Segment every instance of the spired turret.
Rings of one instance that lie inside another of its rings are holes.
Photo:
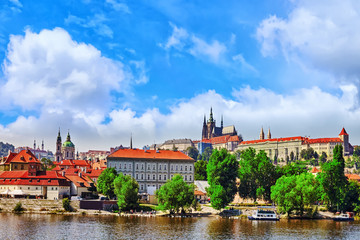
[[[339,137],[343,142],[343,154],[344,156],[347,155],[351,154],[350,151],[349,136],[344,127],[343,127],[339,135]]]
[[[260,134],[260,138],[258,139],[263,140],[265,138],[264,135],[265,137],[264,133],[263,128],[262,126]]]
[[[62,143],[60,132],[60,127],[59,129],[56,143],[56,147],[55,160],[58,162],[60,162],[62,159],[61,147]]]
[[[69,130],[66,141],[62,144],[62,158],[65,159],[74,159],[75,157],[75,145],[71,142],[71,138],[69,132]]]
[[[267,139],[271,139],[271,135],[270,128],[269,126],[267,137]]]

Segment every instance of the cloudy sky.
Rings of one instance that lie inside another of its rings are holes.
[[[132,132],[134,146],[139,147],[168,139],[181,138],[200,139],[204,114],[208,115],[211,106],[218,123],[223,114],[225,126],[234,124],[245,140],[257,139],[262,125],[266,131],[270,126],[273,137],[303,136],[318,137],[336,137],[344,126],[350,135],[351,144],[360,144],[359,77],[360,73],[360,2],[356,0],[322,1],[303,0],[223,1],[141,0],[137,1],[115,0],[63,0],[59,1],[3,0],[0,6],[0,141],[8,142],[17,146],[32,145],[35,138],[39,142],[44,139],[46,149],[54,150],[57,133],[60,126],[63,140],[69,128],[76,150],[105,149],[122,144],[127,146]]]

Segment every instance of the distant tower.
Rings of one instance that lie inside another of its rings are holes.
[[[221,129],[223,129],[223,114],[221,117]]]
[[[65,142],[63,143],[62,147],[62,151],[63,159],[75,159],[75,146],[71,141],[70,135],[68,130],[67,138]]]
[[[263,126],[261,129],[260,136],[260,140],[263,140],[264,139],[264,135]]]
[[[342,130],[339,135],[339,137],[343,142],[343,155],[348,155],[350,154],[349,150],[350,152],[349,141],[349,136],[346,131],[345,128],[342,128]]]
[[[267,137],[267,139],[271,139],[271,135],[270,128],[269,126]]]
[[[62,143],[60,132],[60,127],[59,130],[56,143],[56,147],[55,160],[58,162],[62,161],[61,145]]]
[[[42,149],[40,150],[44,151],[44,140],[42,140]]]
[[[36,140],[34,140],[34,142],[33,149],[36,150]]]
[[[204,114],[204,119],[202,133],[202,139],[207,139],[207,134],[208,136],[207,132],[206,117]]]
[[[132,135],[131,133],[130,142],[130,149],[133,149],[132,144]]]

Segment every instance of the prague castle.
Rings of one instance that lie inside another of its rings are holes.
[[[271,133],[269,129],[266,139],[262,128],[260,134],[260,139],[256,140],[244,141],[239,144],[236,150],[243,150],[247,148],[251,147],[258,151],[264,150],[271,159],[285,159],[290,156],[292,152],[296,159],[299,159],[301,150],[305,149],[312,148],[320,155],[324,152],[329,156],[332,157],[334,147],[340,143],[343,147],[345,156],[352,154],[353,150],[353,146],[349,142],[349,136],[344,127],[338,136],[334,138],[320,138],[312,139],[307,137],[295,136],[297,137],[275,138],[271,138]]]

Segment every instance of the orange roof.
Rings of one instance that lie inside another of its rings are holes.
[[[80,187],[90,187],[90,185],[88,181],[87,181],[83,178],[77,175],[65,175],[66,178],[75,184],[75,186]]]
[[[342,143],[343,141],[339,138],[318,138],[316,139],[306,139],[308,140],[304,141],[304,144],[308,144],[323,143],[331,143],[329,142],[336,143]]]
[[[195,190],[194,193],[195,196],[206,196],[206,193],[205,193],[201,191]]]
[[[204,139],[200,142],[215,144],[220,144],[230,142],[240,142],[239,137],[237,135],[233,136],[229,135],[225,135],[223,136],[215,137],[208,139]]]
[[[69,185],[65,178],[54,171],[49,171],[43,172],[35,176],[32,176],[28,175],[28,171],[5,171],[1,173],[0,174],[0,185],[26,185],[49,186],[67,186]]]
[[[360,176],[356,174],[345,174],[345,175],[349,180],[353,180],[360,181]]]
[[[348,135],[345,129],[346,128],[342,128],[341,133],[338,135]]]
[[[311,170],[311,173],[317,173],[322,171],[320,170],[315,167]]]
[[[176,160],[195,160],[180,151],[160,150],[152,150],[130,149],[119,149],[113,153],[108,156],[107,158],[122,158],[149,159],[157,159]]]
[[[13,153],[9,154],[9,156],[5,163],[7,164],[11,162],[29,163],[40,163],[40,162],[30,150],[23,150],[14,156]],[[10,160],[9,158],[10,156]]]
[[[97,170],[93,169],[89,169],[91,170],[87,170],[85,174],[84,172],[84,176],[93,177],[99,177],[100,175],[104,170],[102,169]]]
[[[267,142],[273,142],[290,141],[303,141],[307,139],[307,138],[299,136],[295,137],[278,138],[266,139],[252,140],[248,141],[244,141],[239,144],[243,145],[248,144],[253,144]]]

